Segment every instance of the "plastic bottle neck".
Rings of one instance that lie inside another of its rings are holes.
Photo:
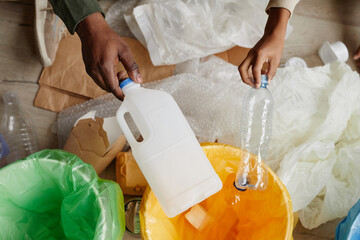
[[[3,96],[4,108],[5,106],[6,111],[20,111],[20,107],[19,102],[17,96],[15,92],[7,92],[9,93],[5,93]]]
[[[267,83],[261,82],[261,84],[260,88],[267,88],[268,83],[266,82]]]
[[[126,86],[122,88],[122,90],[125,96],[129,94],[129,93],[134,91],[135,90],[140,88],[140,84],[138,84],[133,82],[126,85]]]
[[[268,77],[265,75],[261,75],[261,83],[260,88],[267,88],[268,82]]]
[[[134,82],[129,78],[128,78],[124,80],[120,83],[120,88],[121,88],[125,96],[134,91],[135,90],[140,88],[140,84],[138,84]]]

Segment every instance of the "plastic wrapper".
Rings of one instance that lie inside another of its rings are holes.
[[[223,189],[219,192],[194,207],[188,211],[172,219],[167,218],[151,189],[149,187],[144,193],[140,209],[140,218],[142,239],[149,240],[155,240],[170,239],[174,240],[191,239],[227,239],[292,239],[292,235],[294,220],[290,197],[285,187],[277,176],[269,169],[269,181],[268,188],[263,191],[237,191],[233,185],[235,178],[235,174],[239,164],[241,153],[241,149],[236,148],[228,145],[216,144],[203,144],[202,146],[204,151],[212,165],[223,182]],[[192,212],[195,213],[202,213],[189,221],[196,222],[197,217],[205,218],[208,220],[202,222],[202,226],[197,229],[186,219],[185,215]]]
[[[152,61],[155,66],[168,64],[176,64],[197,57],[202,57],[227,50],[236,45],[249,48],[252,48],[261,37],[268,17],[265,11],[268,0],[228,0],[224,1],[210,0],[197,0],[169,1],[150,0],[141,2],[145,4],[135,7],[131,15],[125,15],[125,19],[136,38],[146,46],[149,51]]]
[[[61,239],[95,239],[118,240],[122,239],[125,230],[124,203],[122,192],[116,183],[98,178],[92,166],[86,164],[74,155],[60,150],[44,150],[5,167],[0,170],[0,239],[34,239],[38,240]]]
[[[360,199],[350,210],[346,218],[341,221],[338,225],[336,229],[336,235],[335,239],[338,240],[346,240],[344,239],[353,240],[360,239]]]

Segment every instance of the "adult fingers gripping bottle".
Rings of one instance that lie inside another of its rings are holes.
[[[140,84],[134,83],[129,77],[119,85],[126,96],[116,115],[118,122],[130,145],[135,159],[152,190],[156,196],[166,215],[171,218],[183,212],[217,192],[222,188],[222,183],[203,151],[194,134],[177,104],[170,94],[163,91],[142,88]],[[124,116],[127,111],[130,115],[141,134],[143,139],[140,143],[135,139],[126,121]]]
[[[242,151],[240,164],[236,175],[235,186],[238,190],[244,190],[248,189],[255,190],[262,190],[266,189],[268,176],[267,167],[263,164],[266,162],[268,145],[271,137],[273,106],[273,99],[271,93],[267,88],[268,82],[266,75],[261,75],[261,87],[258,89],[252,88],[244,95],[243,100],[241,119],[240,140]]]

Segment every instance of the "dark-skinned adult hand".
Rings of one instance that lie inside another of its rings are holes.
[[[129,77],[134,81],[141,84],[143,81],[134,58],[129,48],[122,38],[109,27],[101,13],[94,13],[79,23],[76,30],[81,40],[82,46],[82,53],[87,73],[89,74],[97,85],[103,89],[114,94],[118,99],[123,100],[124,95],[119,86],[119,82],[126,77],[126,73],[122,72],[116,73],[116,67],[117,63],[121,62],[126,70]]]
[[[259,88],[261,84],[261,77],[262,69],[264,62],[268,63],[268,68],[265,72],[268,77],[269,83],[271,82],[276,73],[282,54],[284,43],[287,25],[290,16],[290,12],[284,8],[271,8],[269,11],[269,17],[265,29],[263,37],[259,40],[255,46],[250,50],[247,56],[238,68],[243,82],[253,87]]]

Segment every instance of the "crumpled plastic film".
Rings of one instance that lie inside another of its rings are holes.
[[[350,66],[336,61],[335,63],[311,69],[307,68],[291,67],[279,70],[271,87],[275,102],[275,107],[273,127],[273,137],[270,147],[270,165],[277,170],[280,162],[280,168],[277,173],[287,188],[293,201],[294,211],[299,211],[299,217],[304,227],[311,229],[330,220],[344,216],[360,196],[360,175],[358,174],[360,153],[360,146],[359,135],[354,135],[360,131],[359,124],[359,97],[360,81],[359,74],[351,70]]]
[[[205,210],[209,221],[197,231],[185,218],[186,212],[181,214],[174,218],[167,218],[150,188],[148,187],[143,196],[140,212],[141,233],[144,240],[155,240],[170,239],[174,240],[191,239],[215,239],[219,240],[224,239],[292,239],[292,235],[294,220],[290,197],[285,187],[277,176],[269,169],[269,184],[267,189],[263,191],[247,191],[243,192],[236,190],[233,184],[237,168],[239,164],[241,153],[241,149],[236,148],[229,145],[207,143],[202,145],[204,151],[215,170],[223,182],[223,189],[199,204]]]
[[[188,0],[178,1],[148,0],[141,3],[147,3],[136,7],[131,15],[127,14],[125,18],[131,30],[138,40],[144,44],[149,51],[152,62],[155,66],[180,63],[195,57],[202,57],[227,50],[236,45],[249,48],[253,47],[262,36],[266,21],[268,17],[265,10],[268,0],[225,0],[221,1],[215,0]]]
[[[36,240],[61,239],[78,239],[117,240],[122,239],[125,230],[124,207],[123,195],[118,185],[111,181],[99,179],[92,166],[81,161],[77,156],[61,150],[44,150],[29,156],[23,160],[18,161],[5,167],[0,170],[0,239],[32,239]]]

